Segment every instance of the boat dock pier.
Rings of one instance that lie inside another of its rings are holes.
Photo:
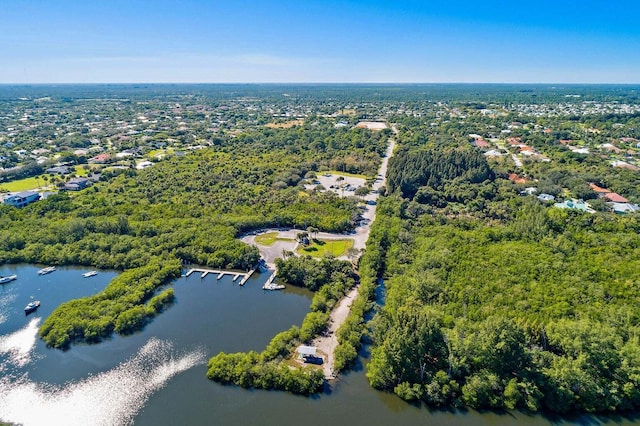
[[[248,272],[244,273],[233,271],[215,270],[198,268],[194,268],[190,269],[186,272],[184,276],[188,277],[195,272],[201,273],[201,279],[203,279],[209,274],[217,274],[217,280],[221,279],[226,275],[233,275],[233,282],[236,282],[241,276],[242,278],[239,283],[240,286],[243,286],[248,280],[259,268],[255,267]]]
[[[265,286],[269,286],[272,285],[277,275],[277,271],[274,271],[272,275],[270,277],[265,285]]]
[[[244,276],[240,282],[239,285],[242,286],[246,283],[249,278],[253,275],[258,268],[256,267],[254,268],[246,274],[244,274]]]
[[[280,284],[276,284],[275,281],[277,274],[277,270],[273,272],[273,273],[269,278],[267,282],[263,285],[263,289],[266,290],[281,290],[285,288],[285,285]]]
[[[239,276],[244,275],[246,276],[248,274],[244,274],[233,271],[229,271],[213,270],[208,269],[192,268],[185,273],[185,277],[188,277],[195,272],[201,272],[201,279],[203,279],[209,274],[217,274],[217,280],[221,279],[226,275],[232,275],[234,283],[238,278]]]

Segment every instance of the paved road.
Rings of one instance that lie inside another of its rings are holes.
[[[317,238],[322,239],[342,239],[349,238],[354,240],[354,249],[365,249],[370,231],[370,227],[375,219],[379,189],[385,185],[388,163],[395,147],[395,141],[390,139],[386,153],[382,161],[377,179],[373,185],[373,192],[365,196],[366,208],[363,214],[362,224],[356,228],[355,233],[351,234],[318,233]],[[326,335],[317,337],[312,343],[324,357],[323,370],[326,380],[334,379],[334,353],[338,343],[335,333],[345,321],[349,314],[352,301],[358,296],[359,287],[355,286],[337,305],[331,313],[329,328]],[[275,259],[282,256],[283,251],[295,251],[297,245],[296,234],[302,230],[278,230],[274,229],[261,231],[262,233],[278,231],[278,237],[289,241],[277,241],[270,247],[256,245],[255,240],[255,235],[248,235],[242,238],[244,242],[255,245],[259,249],[262,256],[270,267],[274,267]],[[397,130],[392,126],[393,131],[397,134]]]

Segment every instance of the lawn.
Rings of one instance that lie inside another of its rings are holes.
[[[31,177],[4,183],[0,184],[0,191],[17,192],[31,190],[48,185],[48,182],[46,182],[40,177]]]
[[[297,250],[298,254],[305,254],[320,258],[329,255],[337,257],[343,256],[354,246],[354,240],[350,239],[332,240],[323,240],[313,239],[311,244],[306,247],[299,246]]]
[[[271,246],[277,241],[292,241],[291,239],[283,238],[278,238],[278,232],[270,232],[255,236],[255,242],[260,245],[265,246]]]
[[[31,190],[52,185],[51,177],[47,174],[41,174],[41,175],[17,180],[0,184],[0,191],[14,192],[18,192]],[[89,175],[90,171],[88,166],[76,166],[74,174],[79,177],[85,177]],[[47,176],[47,181],[42,177]]]

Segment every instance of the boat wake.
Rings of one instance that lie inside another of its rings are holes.
[[[37,340],[38,327],[41,320],[40,318],[33,318],[25,327],[11,334],[0,336],[0,355],[7,355],[8,359],[0,367],[0,371],[4,370],[7,362],[17,367],[23,367],[31,361],[31,353],[36,344]]]
[[[205,363],[205,355],[203,349],[181,354],[176,351],[171,343],[153,338],[142,347],[135,356],[113,369],[74,383],[68,383],[61,387],[31,382],[23,377],[14,382],[6,377],[0,378],[0,420],[27,425],[55,424],[76,425],[122,425],[131,424],[134,417],[154,392],[162,388],[170,378],[196,365]]]

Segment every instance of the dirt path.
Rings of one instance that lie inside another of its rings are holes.
[[[341,300],[331,313],[329,326],[327,335],[318,337],[312,341],[312,346],[316,347],[318,351],[327,356],[326,357],[323,364],[323,370],[325,379],[335,379],[334,368],[334,353],[338,343],[335,333],[345,321],[350,311],[351,304],[358,294],[359,287],[356,286]]]

